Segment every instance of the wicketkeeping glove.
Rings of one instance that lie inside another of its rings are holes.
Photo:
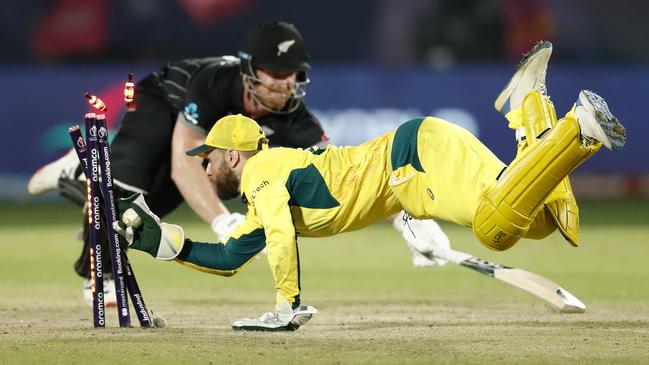
[[[113,224],[114,229],[125,238],[132,248],[147,252],[156,258],[164,260],[170,260],[175,258],[181,251],[183,247],[185,239],[182,227],[172,224],[165,223],[160,221],[159,217],[152,212],[147,205],[142,194],[136,194],[131,197],[119,200],[118,205],[121,219]]]

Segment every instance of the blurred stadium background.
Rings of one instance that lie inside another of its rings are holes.
[[[355,145],[390,129],[413,116],[434,113],[470,129],[506,162],[515,155],[513,135],[502,117],[492,109],[493,100],[509,78],[522,53],[540,39],[549,39],[556,45],[548,76],[548,87],[559,113],[566,112],[582,87],[592,89],[605,96],[630,133],[627,147],[621,154],[603,153],[586,163],[573,178],[577,196],[649,198],[649,144],[642,141],[649,133],[646,117],[649,53],[646,40],[649,24],[644,18],[649,11],[648,2],[592,0],[386,0],[328,1],[324,2],[239,0],[61,0],[21,1],[11,0],[0,15],[0,30],[3,42],[0,52],[3,109],[0,107],[0,122],[3,128],[0,158],[0,200],[27,200],[25,181],[36,168],[62,154],[70,146],[65,128],[80,119],[87,106],[81,92],[88,90],[97,94],[109,104],[109,122],[115,129],[120,119],[122,86],[127,72],[135,72],[137,80],[172,59],[235,54],[247,29],[261,21],[282,20],[294,23],[304,35],[313,65],[307,99],[335,144]]]

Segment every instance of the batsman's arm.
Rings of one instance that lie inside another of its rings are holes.
[[[205,136],[197,130],[193,129],[188,126],[189,122],[184,117],[183,113],[179,113],[172,137],[171,166],[171,177],[184,199],[198,216],[210,225],[217,216],[228,212],[216,194],[213,186],[208,179],[202,164],[202,159],[195,157],[187,156],[186,151],[201,145],[204,141]]]

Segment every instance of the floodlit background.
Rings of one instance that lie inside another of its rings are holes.
[[[549,67],[548,88],[559,114],[565,113],[583,87],[602,93],[629,131],[628,147],[620,154],[602,153],[584,165],[575,176],[576,194],[599,197],[649,197],[649,164],[643,156],[649,155],[649,144],[641,142],[649,133],[646,110],[649,81],[648,3],[635,1],[577,0],[437,0],[327,1],[193,0],[47,0],[6,2],[0,20],[3,45],[0,49],[0,79],[2,83],[0,117],[3,129],[0,158],[0,199],[25,199],[24,179],[35,169],[68,149],[67,126],[80,119],[87,107],[81,93],[86,90],[96,93],[110,105],[108,123],[116,129],[122,112],[121,91],[127,72],[134,72],[138,80],[167,62],[184,58],[237,54],[243,35],[252,26],[262,21],[283,20],[294,23],[304,35],[313,67],[307,99],[335,144],[354,145],[378,135],[417,115],[438,115],[463,126],[479,136],[502,160],[511,161],[515,152],[512,132],[506,129],[506,122],[492,107],[494,99],[511,76],[520,57],[538,40],[551,40],[556,47]]]

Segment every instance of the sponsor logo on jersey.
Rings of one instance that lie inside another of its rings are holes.
[[[429,197],[433,200],[435,200],[435,196],[431,189],[429,188],[427,188],[427,193]]]
[[[402,178],[398,178],[393,174],[391,175],[389,181],[389,185],[392,186],[398,185],[407,181],[417,175],[414,173],[412,173]]]
[[[283,53],[287,53],[292,45],[295,43],[295,40],[293,39],[289,40],[287,40],[282,42],[277,45],[278,53],[277,51],[277,56],[279,56]]]
[[[199,118],[198,107],[196,103],[194,102],[189,102],[191,103],[187,104],[184,110],[185,117],[193,124],[195,125],[199,124],[197,119]]]
[[[269,185],[269,183],[267,180],[263,180],[260,185],[255,188],[251,190],[250,198],[250,202],[254,205],[257,194],[265,187]]]

